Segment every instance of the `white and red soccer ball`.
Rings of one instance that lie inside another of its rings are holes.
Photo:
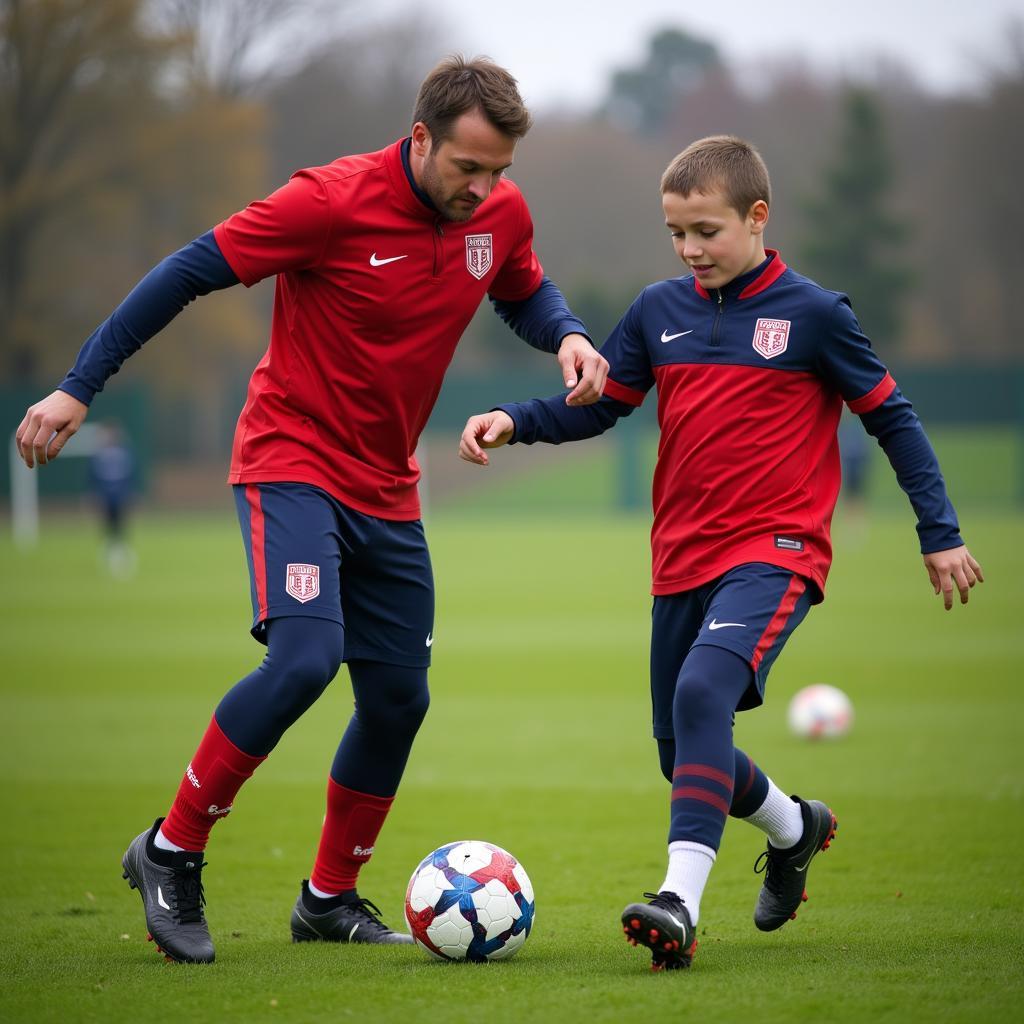
[[[854,719],[852,702],[842,690],[828,684],[815,684],[799,690],[790,701],[787,717],[790,731],[799,737],[811,739],[830,739],[844,736],[851,729]]]
[[[406,894],[405,915],[411,934],[419,946],[438,959],[479,961],[507,959],[520,949],[529,935],[535,918],[535,904],[533,888],[527,873],[512,855],[498,846],[483,841],[469,840],[446,844],[428,855],[413,872]]]

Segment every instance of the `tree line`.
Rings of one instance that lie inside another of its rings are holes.
[[[441,27],[414,17],[368,29],[351,3],[308,0],[1,0],[0,11],[0,360],[4,384],[39,391],[57,382],[81,344],[146,269],[230,213],[275,188],[295,169],[385,145],[407,132],[413,96],[424,73],[447,51]],[[743,135],[758,144],[773,175],[774,201],[767,239],[798,270],[850,293],[863,323],[890,359],[937,364],[966,360],[1005,364],[1022,358],[1012,298],[1024,264],[1018,244],[1024,215],[1018,192],[1024,166],[1024,26],[1012,23],[981,87],[968,95],[938,96],[922,91],[900,67],[878,67],[857,82],[827,80],[793,64],[765,73],[756,91],[744,87],[713,44],[672,26],[653,35],[642,60],[611,75],[603,101],[592,111],[541,117],[519,149],[512,176],[526,193],[536,220],[538,253],[597,337],[607,332],[643,283],[680,273],[661,219],[657,182],[667,161],[694,137],[723,131]],[[262,285],[250,294],[236,288],[191,310],[126,371],[168,399],[197,401],[210,421],[220,419],[265,347],[270,290]],[[476,319],[453,372],[522,357],[503,325],[486,311]]]

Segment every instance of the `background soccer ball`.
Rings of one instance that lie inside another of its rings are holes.
[[[790,730],[796,735],[805,738],[835,738],[845,735],[852,727],[854,716],[852,703],[842,690],[826,684],[817,684],[803,688],[794,695],[788,707],[788,722]]]
[[[531,931],[535,914],[534,891],[526,871],[508,852],[487,842],[471,840],[451,843],[437,849],[423,860],[412,874],[406,893],[405,914],[410,931],[419,946],[439,959],[477,961],[507,959],[520,949]]]

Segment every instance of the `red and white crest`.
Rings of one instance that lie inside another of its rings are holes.
[[[319,566],[300,563],[289,563],[286,569],[286,590],[289,595],[301,603],[305,603],[316,598],[320,594]]]
[[[786,351],[791,323],[789,320],[783,320],[764,318],[758,318],[752,342],[754,349],[766,359],[771,359]]]
[[[493,261],[492,234],[466,235],[466,263],[468,271],[478,280],[483,278],[491,268]]]

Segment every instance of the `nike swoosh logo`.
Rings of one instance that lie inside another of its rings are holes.
[[[694,332],[693,329],[668,335],[667,330],[663,330],[660,340],[663,344]]]
[[[380,259],[377,256],[375,252],[371,256],[369,262],[371,266],[378,267],[407,258],[408,254],[388,258]]]
[[[167,902],[165,900],[162,893],[162,889],[158,884],[158,904],[164,909],[170,911],[171,909]]]
[[[746,624],[735,622],[724,622],[720,623],[714,618],[708,627],[711,631],[728,627],[745,627]]]
[[[429,648],[432,646],[433,640],[432,633],[429,633],[425,641],[425,646]]]
[[[795,870],[799,872],[802,872],[807,870],[811,861],[818,851],[817,849],[813,849],[811,853],[806,862],[801,866],[796,867]]]
[[[348,936],[348,941],[351,942],[353,941],[353,937],[358,929],[360,924],[356,923],[358,924],[354,925]]]

